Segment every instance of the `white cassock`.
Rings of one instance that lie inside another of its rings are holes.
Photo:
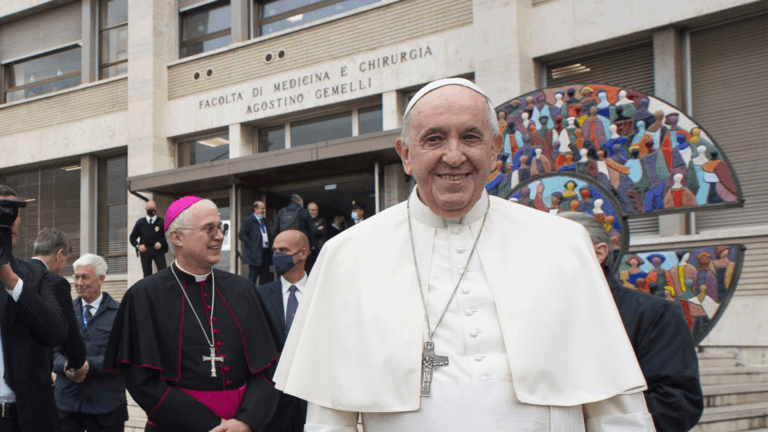
[[[469,255],[490,200],[490,209],[476,252],[434,338],[435,354],[449,357],[449,365],[434,369],[431,397],[419,397],[423,343],[427,340],[426,324],[411,252],[405,202],[393,207],[336,236],[325,245],[312,272],[275,375],[276,387],[309,402],[306,432],[355,432],[359,412],[367,432],[400,431],[563,431],[654,431],[643,397],[644,380],[586,231],[579,224],[485,194],[462,220],[446,220],[432,213],[413,192],[409,197],[418,265],[427,298],[430,321],[433,328],[448,300]]]

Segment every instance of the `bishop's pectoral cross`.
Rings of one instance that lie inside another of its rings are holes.
[[[449,360],[447,356],[443,356],[435,355],[434,350],[434,343],[431,341],[426,341],[424,347],[422,361],[421,387],[420,396],[424,397],[431,396],[431,388],[433,369],[442,366],[446,366],[449,364]]]
[[[224,356],[216,356],[215,348],[210,346],[210,356],[203,356],[203,361],[211,361],[211,377],[217,377],[215,362],[224,362]]]

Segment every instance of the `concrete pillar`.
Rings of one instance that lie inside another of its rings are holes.
[[[411,190],[412,185],[407,181],[405,173],[401,164],[391,164],[383,167],[384,173],[384,197],[383,210],[406,200]]]
[[[80,255],[88,253],[98,254],[97,245],[98,217],[97,206],[98,160],[95,156],[89,155],[85,155],[81,157],[80,209]]]
[[[256,146],[254,129],[248,125],[242,124],[234,124],[229,126],[229,158],[232,159],[253,154],[255,153]]]
[[[249,5],[252,0],[231,0],[231,41],[234,43],[245,41],[249,39]]]
[[[670,27],[654,32],[653,37],[654,65],[654,86],[655,96],[665,100],[676,106],[685,112],[685,99],[683,74],[684,68],[683,42],[680,32],[674,28]],[[686,235],[685,213],[659,216],[659,234],[665,236]]]
[[[128,130],[128,176],[135,176],[174,168],[175,149],[165,134],[165,108],[167,104],[167,64],[177,57],[174,50],[176,33],[168,30],[175,28],[178,17],[176,2],[164,0],[143,0],[139,6],[137,2],[131,2],[128,9],[129,40],[128,45],[128,121],[131,126]],[[128,227],[129,233],[137,219],[145,215],[143,200],[128,194]],[[138,259],[128,259],[128,282],[129,286],[142,277],[141,265]]]
[[[530,50],[531,44],[531,1],[511,0],[474,0],[473,5],[473,30],[475,38],[474,49],[475,81],[488,95],[495,106],[524,93],[536,89],[536,71]],[[499,41],[503,41],[505,50],[503,55],[499,55]]]
[[[82,0],[82,18],[81,29],[82,27],[81,40],[82,45],[81,54],[81,82],[86,83],[98,80],[98,58],[97,45],[99,20],[98,13],[98,0]]]
[[[402,128],[402,119],[406,105],[404,95],[397,91],[389,91],[382,94],[382,114],[383,130],[385,131]]]

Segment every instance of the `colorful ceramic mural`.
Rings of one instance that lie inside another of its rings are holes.
[[[511,190],[504,183],[498,194],[508,199],[533,208],[553,214],[557,214],[570,211],[581,212],[591,215],[603,225],[608,233],[614,250],[618,253],[624,253],[628,244],[628,227],[625,219],[620,214],[618,200],[611,196],[610,191],[603,186],[587,176],[580,176],[573,174],[550,173],[531,178]]]
[[[541,89],[511,100],[496,108],[500,130],[504,138],[504,146],[497,162],[497,170],[509,176],[509,189],[545,173],[578,173],[592,178],[607,188],[619,200],[621,211],[627,217],[650,216],[665,212],[687,211],[741,205],[743,200],[738,181],[725,156],[713,138],[700,126],[673,106],[659,99],[630,89],[600,84],[575,84],[563,87]],[[501,196],[505,192],[499,187],[497,191]]]
[[[649,293],[666,299],[680,306],[696,343],[703,339],[721,315],[734,292],[742,268],[744,245],[732,244],[709,247],[643,252],[623,255],[616,278],[624,287]]]
[[[509,101],[496,108],[504,145],[485,187],[489,193],[553,214],[571,211],[588,213],[602,223],[609,235],[617,259],[614,268],[616,279],[625,287],[661,297],[679,306],[697,344],[705,337],[722,314],[736,287],[743,262],[743,245],[719,245],[695,248],[627,253],[630,235],[626,218],[652,217],[671,212],[703,211],[743,205],[742,193],[734,171],[715,140],[700,126],[673,106],[659,99],[630,89],[600,84],[574,84],[563,87],[540,89]]]

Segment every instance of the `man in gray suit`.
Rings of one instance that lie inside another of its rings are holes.
[[[302,231],[294,230],[286,230],[277,235],[273,244],[273,265],[280,278],[273,282],[259,286],[257,292],[270,322],[277,350],[281,351],[289,333],[293,319],[306,286],[307,276],[305,269],[305,265],[310,254],[310,241]],[[307,402],[287,394],[281,394],[276,410],[271,420],[265,428],[263,432],[299,432],[303,431],[306,416]]]
[[[110,333],[119,305],[109,294],[101,291],[101,287],[107,272],[107,264],[102,257],[92,254],[84,254],[73,264],[75,285],[78,296],[73,302],[79,330],[85,343],[87,361],[90,366],[88,373],[82,380],[66,365],[67,359],[58,348],[54,354],[54,372],[58,373],[55,389],[55,395],[60,417],[60,432],[123,432],[128,415],[123,376],[107,374],[102,371],[105,352]]]

